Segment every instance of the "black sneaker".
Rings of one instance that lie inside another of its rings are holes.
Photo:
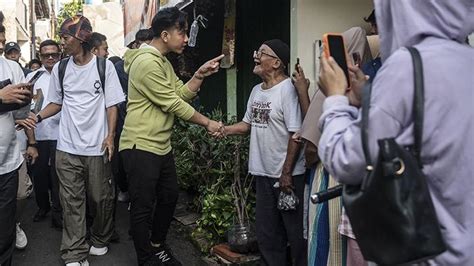
[[[163,265],[176,266],[180,266],[182,265],[173,255],[169,247],[165,244],[161,244],[159,248],[155,248],[155,254],[149,260],[148,259],[144,265],[145,266],[156,266]]]

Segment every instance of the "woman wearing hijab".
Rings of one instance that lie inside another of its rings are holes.
[[[347,219],[341,211],[342,204],[340,198],[316,205],[312,204],[307,204],[307,216],[304,221],[307,221],[308,243],[308,265],[366,265],[359,250],[353,234]],[[305,199],[308,203],[309,195],[317,192],[326,190],[338,184],[336,180],[330,176],[319,161],[317,153],[317,148],[321,133],[316,123],[319,119],[322,113],[322,107],[325,97],[321,91],[317,90],[312,99],[307,110],[302,110],[305,116],[300,134],[302,138],[306,140],[305,151],[305,156],[306,166],[309,170],[307,183],[308,187]],[[349,56],[349,60],[358,59],[355,63],[363,65],[372,59],[371,53],[367,42],[365,30],[359,27],[354,27],[342,33],[346,44]],[[298,91],[301,107],[306,108],[304,102],[308,101],[307,90],[309,86],[309,82],[305,79],[303,70],[301,68],[293,74],[294,84]],[[341,216],[343,216],[342,222],[341,224]],[[306,94],[302,93],[306,90]]]
[[[377,140],[394,137],[399,145],[408,146],[413,144],[413,124],[414,76],[411,56],[405,47],[413,46],[419,50],[423,63],[424,85],[425,89],[424,102],[424,116],[421,159],[429,188],[447,250],[426,263],[432,265],[474,265],[474,205],[471,196],[474,189],[474,112],[472,106],[474,62],[474,49],[465,43],[466,37],[474,31],[474,2],[470,0],[394,1],[374,0],[381,43],[380,47],[383,64],[372,85],[372,92],[370,100],[368,142],[372,161],[376,161],[378,152]],[[346,96],[347,83],[343,73],[332,58],[326,59],[322,58],[320,81],[322,91],[327,96],[323,105],[323,113],[318,123],[322,133],[318,148],[319,156],[329,173],[340,182],[346,184],[360,184],[365,174],[365,161],[361,143],[360,106],[361,89],[365,80],[364,75],[357,68],[351,67],[351,71],[357,75],[350,92],[351,96]]]

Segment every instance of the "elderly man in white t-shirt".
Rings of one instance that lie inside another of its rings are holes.
[[[287,265],[287,244],[290,244],[291,251],[292,265],[306,266],[306,242],[303,236],[303,214],[304,166],[303,157],[298,143],[292,139],[293,134],[300,129],[302,122],[302,116],[295,88],[286,74],[289,60],[289,47],[279,39],[265,41],[254,54],[255,66],[253,72],[261,78],[263,82],[255,86],[252,91],[247,104],[247,110],[242,121],[236,124],[224,127],[220,135],[247,134],[250,130],[249,172],[256,177],[257,198],[256,213],[257,239],[262,258],[263,265]],[[277,209],[278,199],[281,193],[294,193],[301,203],[292,210],[281,210]]]
[[[105,61],[105,84],[102,84],[98,68],[101,59],[92,54],[89,42],[92,30],[89,20],[83,16],[78,16],[73,19],[68,19],[61,25],[61,42],[65,51],[70,57],[65,59],[66,67],[62,84],[59,75],[59,66],[62,62],[54,66],[51,76],[48,100],[52,101],[32,119],[38,122],[61,111],[56,156],[56,166],[60,184],[60,198],[63,209],[64,226],[61,247],[61,256],[67,266],[89,265],[87,259],[89,254],[99,256],[108,253],[108,245],[114,230],[113,217],[115,186],[112,176],[110,160],[114,152],[114,140],[117,111],[116,105],[124,100],[124,95],[113,64],[109,61]],[[86,241],[86,199],[94,220],[90,231],[91,248]]]

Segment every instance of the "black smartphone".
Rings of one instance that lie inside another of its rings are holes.
[[[295,65],[295,69],[299,74],[299,70],[300,60],[298,57]]]
[[[5,79],[7,80],[0,81],[0,89],[1,89],[11,84],[12,84],[10,79]]]
[[[357,52],[353,53],[352,52],[353,61],[354,65],[356,65],[360,67],[361,61],[362,60],[360,54]]]
[[[343,70],[349,87],[350,87],[350,81],[348,68],[347,64],[346,53],[343,36],[338,34],[325,34],[324,37],[323,41],[327,46],[326,50],[327,56],[332,56],[337,63],[342,69]]]
[[[33,77],[27,82],[33,86],[35,83],[41,76],[44,72],[45,71],[37,71],[33,76]]]

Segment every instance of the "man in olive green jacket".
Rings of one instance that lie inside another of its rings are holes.
[[[205,127],[209,133],[216,133],[223,125],[219,122],[213,121],[196,111],[188,102],[195,97],[204,78],[218,71],[222,55],[207,62],[197,70],[193,77],[188,83],[184,84],[175,74],[172,66],[165,56],[170,52],[182,53],[188,41],[186,14],[175,8],[165,8],[157,13],[152,22],[154,37],[150,44],[144,44],[138,49],[128,51],[125,55],[125,71],[129,74],[127,114],[120,142],[120,151],[129,180],[129,191],[131,203],[131,231],[137,255],[139,265],[181,265],[173,256],[165,243],[166,237],[177,201],[178,191],[175,164],[170,139],[175,116],[185,120]]]

